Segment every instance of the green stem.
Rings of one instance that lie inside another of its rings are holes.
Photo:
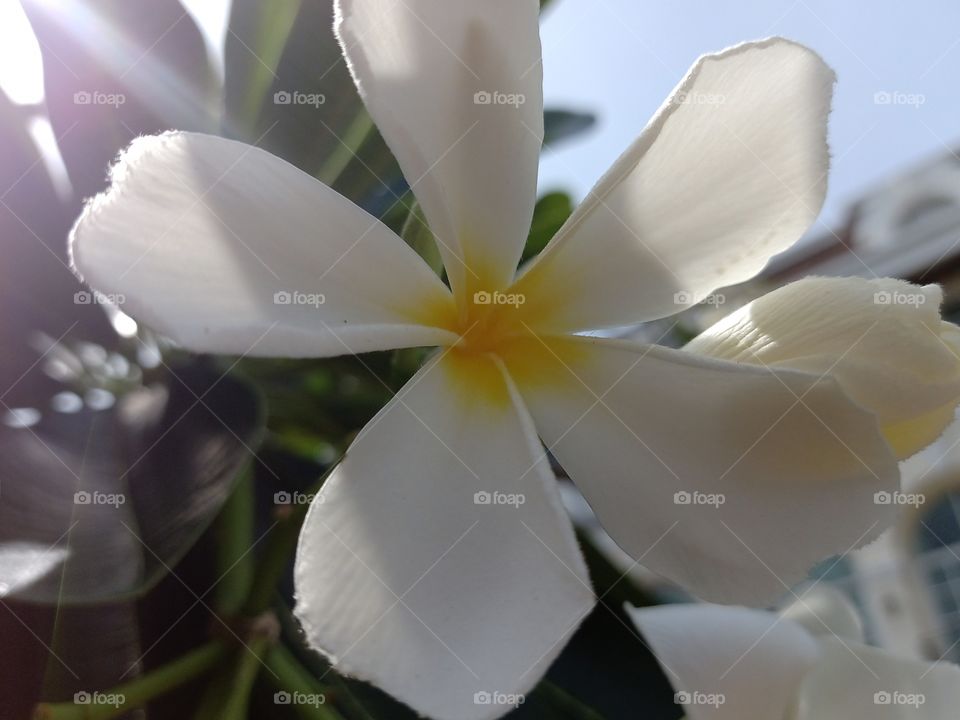
[[[194,720],[245,720],[248,714],[248,704],[253,685],[259,671],[263,664],[262,658],[271,643],[270,638],[264,635],[252,638],[245,646],[236,646],[232,655],[213,676],[206,686],[193,714]]]
[[[309,504],[301,504],[293,507],[290,514],[279,522],[270,532],[265,541],[265,547],[254,574],[253,586],[243,606],[243,614],[248,617],[255,617],[268,610],[273,603],[277,587],[288,566],[289,561],[296,549],[302,524],[309,508]],[[313,486],[312,493],[318,491],[329,474],[330,470]]]
[[[363,705],[355,696],[350,686],[342,676],[330,670],[329,666],[322,668],[322,662],[305,662],[290,654],[291,660],[301,668],[301,672],[314,680],[315,685],[320,688],[318,677],[324,678],[323,686],[329,690],[327,697],[331,704],[338,708],[341,713],[353,720],[375,720]],[[291,610],[285,605],[280,605],[276,609],[283,636],[292,637],[299,631],[300,627]]]
[[[537,691],[543,693],[548,701],[563,712],[566,716],[580,720],[604,720],[603,716],[592,708],[585,704],[562,688],[548,680],[543,680],[537,687]]]
[[[373,120],[365,109],[361,108],[323,165],[318,173],[318,178],[327,185],[332,187],[358,152],[368,137],[374,126]]]
[[[122,715],[135,707],[141,707],[154,698],[205,673],[221,661],[227,652],[221,642],[211,641],[177,660],[154,670],[140,678],[117,686],[98,695],[115,695],[118,701],[116,705],[111,704],[43,703],[37,706],[34,712],[34,720],[104,720]]]
[[[272,644],[272,639],[265,637],[257,637],[250,642],[247,648],[240,650],[232,676],[231,689],[222,712],[217,715],[222,720],[246,720],[248,713],[248,703],[254,682],[264,664],[263,659]]]
[[[302,720],[342,720],[341,716],[332,708],[326,705],[327,695],[323,688],[308,670],[302,666],[286,646],[278,644],[271,648],[265,659],[267,667],[274,674],[269,676],[271,682],[279,692],[275,696],[275,702],[279,702],[280,694],[285,694],[284,699],[290,701],[294,709]],[[316,702],[297,702],[305,699],[311,699]]]
[[[248,617],[254,617],[264,612],[272,605],[277,587],[297,546],[300,531],[308,506],[302,505],[296,507],[291,514],[269,533],[264,552],[256,566],[249,592],[241,608],[243,614]],[[329,186],[333,186],[375,128],[374,122],[365,108],[361,107],[344,134],[340,142],[328,158],[318,174],[318,178]],[[317,490],[326,478],[326,473],[317,484]]]
[[[214,605],[221,616],[229,617],[239,612],[253,584],[254,562],[251,546],[253,541],[255,504],[252,467],[248,467],[244,471],[218,517],[215,528],[217,552],[217,568],[219,579],[215,591]]]
[[[348,714],[355,720],[375,720],[368,711],[362,706],[360,702],[353,694],[345,679],[334,672],[330,675],[333,692],[337,693],[336,698],[337,704],[342,708],[348,711]]]
[[[219,712],[224,708],[231,693],[235,661],[231,660],[227,665],[216,672],[205,685],[203,692],[195,708],[192,716],[193,720],[206,720],[219,717]]]
[[[243,606],[242,614],[247,617],[254,617],[263,613],[272,605],[279,583],[288,566],[289,560],[295,551],[303,518],[299,512],[295,510],[295,514],[285,519],[270,531],[263,554],[258,563],[253,586]]]

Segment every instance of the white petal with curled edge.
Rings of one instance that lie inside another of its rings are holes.
[[[942,289],[935,285],[920,286],[892,278],[809,277],[780,287],[735,311],[699,335],[683,349],[691,352],[741,362],[791,368],[834,377],[855,401],[876,414],[889,442],[900,458],[908,457],[934,441],[953,420],[954,410],[960,400],[960,328],[941,320]]]
[[[875,502],[875,492],[894,492],[900,479],[896,461],[879,432],[875,417],[852,402],[834,381],[796,372],[727,363],[657,346],[584,337],[560,339],[529,338],[507,355],[507,363],[547,445],[587,499],[607,532],[632,558],[705,598],[716,602],[754,604],[773,600],[806,575],[815,562],[873,539],[891,522],[896,510]]]
[[[956,717],[960,701],[960,669],[953,663],[942,661],[934,664],[894,656],[883,650],[831,637],[819,639],[821,660],[806,678],[801,686],[795,720],[943,720]]]
[[[486,358],[457,358],[453,352],[429,362],[362,432],[314,501],[301,534],[295,570],[297,613],[311,645],[328,655],[338,671],[370,681],[426,716],[442,720],[484,720],[510,711],[510,702],[533,687],[594,603],[587,572],[531,421],[499,368]]]
[[[325,185],[264,150],[220,137],[175,132],[135,140],[113,169],[111,189],[90,201],[71,233],[72,262],[85,281],[136,319],[193,351],[266,356],[317,357],[452,342],[451,333],[428,324],[453,304],[449,292],[413,251],[381,223]]]
[[[676,692],[675,699],[685,705],[684,709],[689,720],[784,720],[805,675],[817,660],[819,653],[817,642],[799,626],[767,612],[743,608],[690,604],[628,609],[630,616],[648,643]]]
[[[809,587],[799,592],[797,597],[779,612],[781,616],[802,626],[813,635],[833,635],[857,642],[864,642],[864,632],[862,620],[856,608],[844,592],[834,587],[819,581]]]
[[[479,2],[440,0],[338,0],[336,29],[361,96],[413,188],[440,246],[448,276],[457,292],[500,289],[512,281],[530,225],[535,198],[539,155],[543,131],[542,80],[537,0],[486,0]]]
[[[815,53],[790,41],[777,38],[740,45],[699,59],[634,144],[616,162],[521,279],[516,291],[524,293],[531,310],[543,314],[546,329],[575,331],[628,324],[671,315],[701,300],[717,288],[745,281],[760,271],[768,259],[796,242],[816,218],[824,199],[829,162],[826,135],[834,74]]]

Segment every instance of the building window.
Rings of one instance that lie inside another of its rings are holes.
[[[919,576],[924,579],[939,626],[939,641],[948,660],[960,661],[960,491],[954,491],[940,497],[929,509],[920,516],[914,529],[916,561],[920,566]]]

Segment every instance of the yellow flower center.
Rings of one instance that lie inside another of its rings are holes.
[[[494,356],[504,363],[514,381],[522,387],[545,386],[560,386],[571,381],[571,374],[566,364],[585,350],[583,344],[539,331],[544,324],[543,309],[537,310],[515,286],[503,291],[473,290],[460,296],[456,303],[447,298],[443,304],[429,308],[420,319],[422,323],[448,330],[458,336],[457,342],[447,349],[444,361],[451,372],[455,373],[464,396],[482,404],[507,404],[511,403],[501,371],[493,360]]]
[[[524,320],[523,306],[525,300],[522,295],[503,291],[493,291],[479,290],[468,296],[459,309],[458,316],[453,330],[460,336],[460,340],[455,347],[455,351],[466,354],[482,354],[502,352],[506,344],[515,339],[531,335],[532,331]]]

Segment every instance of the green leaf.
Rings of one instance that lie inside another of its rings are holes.
[[[333,4],[331,0],[313,0],[301,5],[263,106],[256,131],[249,141],[258,140],[260,145],[327,183],[378,217],[382,214],[406,192],[407,187],[396,161],[375,128],[357,92],[333,32]]]
[[[411,209],[401,231],[401,236],[411,248],[415,250],[434,271],[439,275],[443,273],[443,266],[438,244],[428,225],[424,214],[420,205],[414,201]]]
[[[563,141],[580,134],[593,127],[597,119],[593,114],[568,110],[548,109],[544,111],[544,146],[550,147],[558,142]]]
[[[568,194],[561,192],[550,192],[539,198],[535,206],[531,229],[522,255],[521,263],[537,255],[548,243],[573,212],[574,206],[571,198]]]
[[[369,353],[360,358],[349,356],[316,360],[282,360],[246,358],[237,366],[243,375],[253,380],[266,397],[270,413],[269,428],[273,434],[286,436],[289,432],[299,436],[314,435],[318,441],[325,441],[338,452],[346,449],[354,433],[366,424],[389,400],[395,389],[386,384],[392,373],[392,353]]]
[[[229,376],[224,377],[196,362],[168,375],[165,383],[143,387],[124,396],[109,411],[49,412],[32,428],[0,427],[0,583],[6,595],[29,602],[60,604],[114,602],[142,595],[173,568],[209,525],[229,496],[242,469],[248,464],[262,433],[260,399],[246,384]]]
[[[278,65],[301,6],[301,0],[274,0],[268,3],[258,0],[233,0],[225,46],[225,110],[224,129],[227,135],[251,139],[269,90],[275,79]]]
[[[156,133],[173,128],[200,131],[212,129],[216,103],[214,79],[204,40],[194,21],[177,0],[151,0],[145,3],[128,0],[75,0],[69,3],[51,3],[44,0],[21,0],[39,42],[43,58],[46,101],[53,128],[72,183],[79,198],[99,192],[106,184],[106,169],[117,153],[138,135]]]

